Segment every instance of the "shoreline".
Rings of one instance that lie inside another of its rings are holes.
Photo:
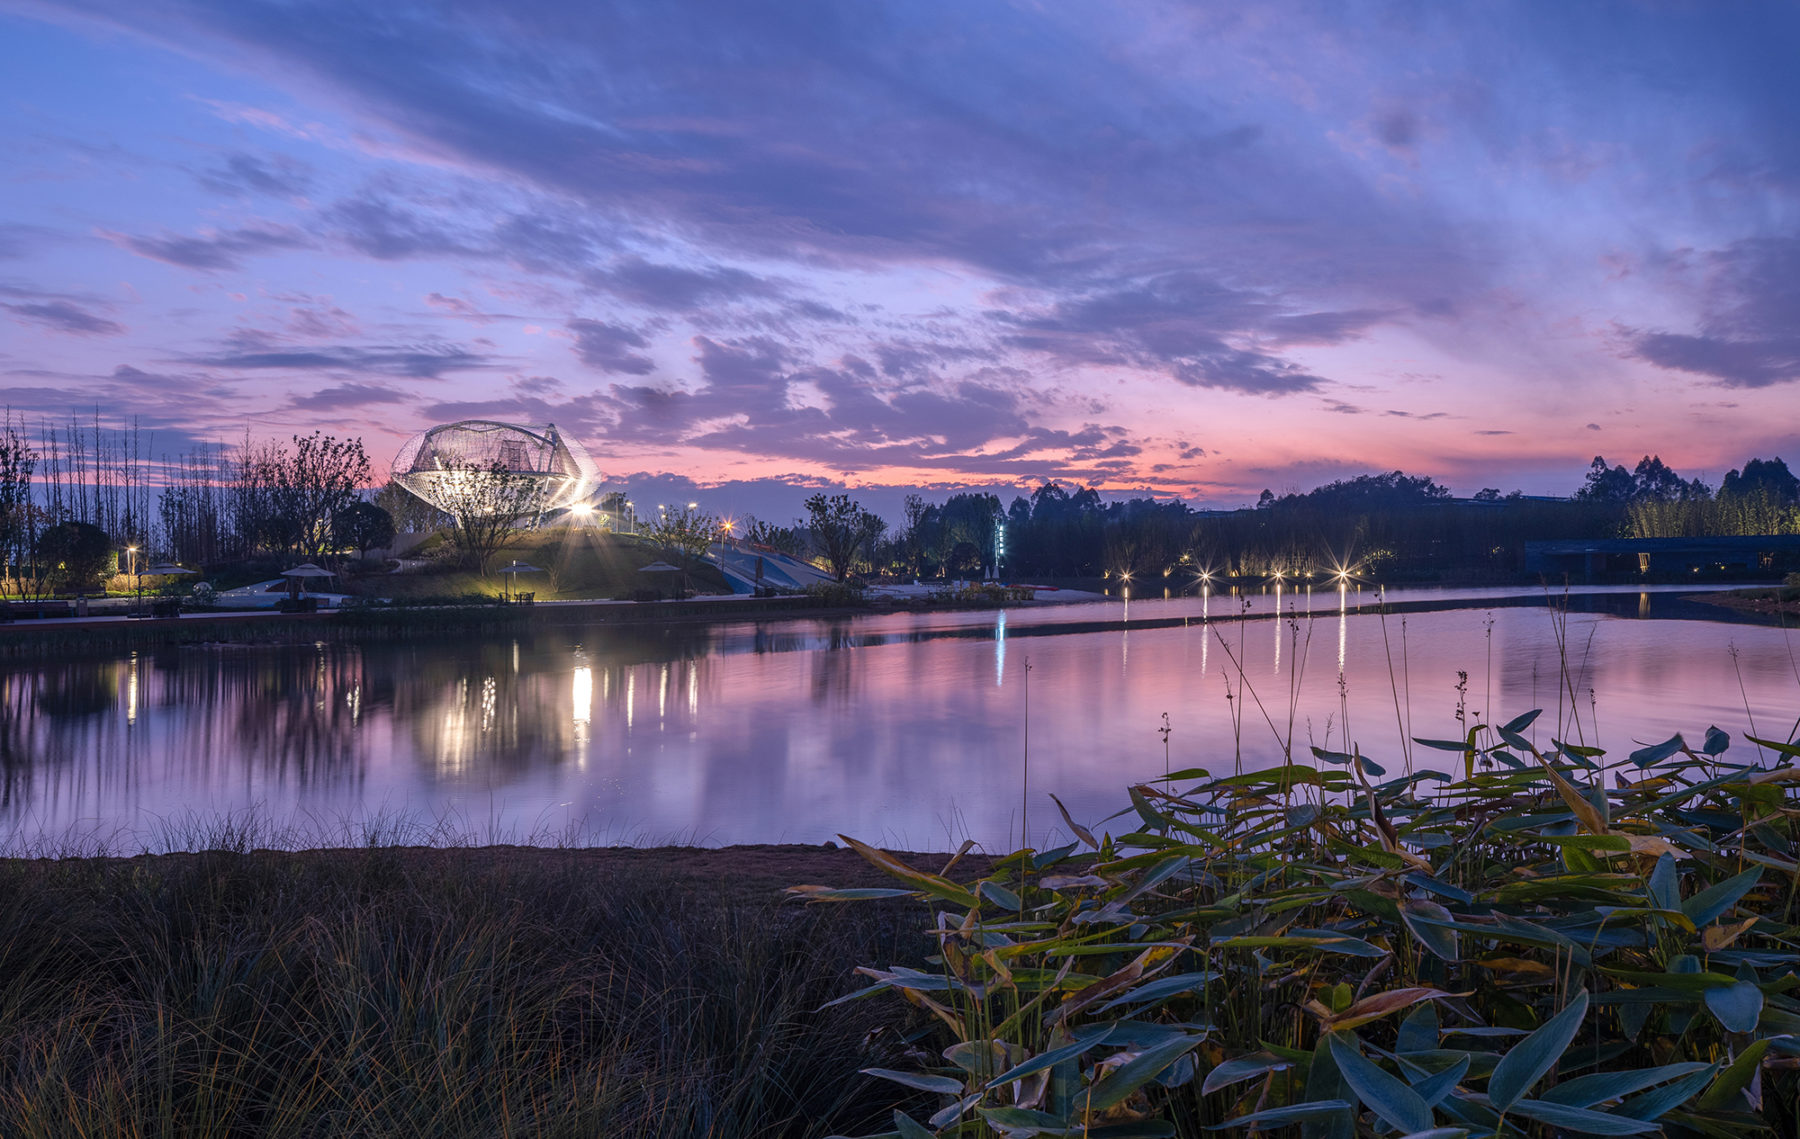
[[[1800,616],[1800,596],[1784,599],[1781,595],[1790,588],[1779,584],[1766,587],[1738,589],[1720,592],[1690,595],[1690,599],[1738,612],[1770,617]]]
[[[896,881],[848,847],[831,844],[743,844],[717,847],[683,846],[540,847],[514,844],[429,846],[425,845],[326,846],[292,850],[259,847],[244,851],[209,848],[191,851],[96,854],[0,855],[0,870],[49,875],[73,867],[150,873],[179,872],[222,859],[238,860],[270,870],[335,867],[378,856],[410,871],[495,874],[578,873],[631,880],[650,877],[750,905],[774,902],[799,904],[782,893],[792,885],[824,885],[842,888],[894,887]],[[998,856],[973,851],[959,858],[952,852],[895,851],[888,853],[916,868],[939,874],[954,859],[954,874],[988,875]]]
[[[689,599],[639,602],[602,599],[550,600],[523,605],[504,604],[370,607],[303,613],[280,613],[266,610],[191,612],[172,618],[102,616],[23,619],[0,623],[0,657],[28,655],[46,650],[114,649],[176,645],[225,644],[273,645],[572,626],[693,626],[764,620],[830,620],[904,613],[925,614],[1018,610],[1107,602],[1123,606],[1124,599],[1080,590],[1056,589],[1027,601],[967,603],[905,598],[876,599],[848,605],[826,605],[806,594],[760,598],[742,595],[708,595]],[[1680,593],[1679,598],[1729,612],[1744,621],[1766,621],[1800,614],[1800,601],[1776,603],[1737,591]],[[1012,630],[1018,636],[1184,627],[1196,623],[1192,615],[1062,621]],[[1399,614],[1469,607],[1472,600],[1423,597],[1384,602],[1386,613]],[[1474,602],[1485,608],[1545,605],[1543,596],[1515,594],[1481,598]],[[1213,624],[1265,618],[1269,613],[1224,613],[1206,619]],[[1604,596],[1622,591],[1597,585],[1586,593],[1570,588],[1570,597]],[[1517,588],[1480,582],[1470,586],[1433,586],[1442,589]]]

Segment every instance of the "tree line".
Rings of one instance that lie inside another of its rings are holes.
[[[1646,456],[1632,469],[1596,457],[1582,484],[1564,499],[1487,489],[1460,500],[1432,478],[1398,471],[1360,476],[1281,495],[1265,489],[1254,509],[1200,512],[1180,503],[1143,497],[1106,502],[1096,489],[1048,482],[1004,507],[994,494],[970,490],[935,503],[909,495],[900,524],[892,528],[845,495],[814,497],[792,528],[753,523],[746,536],[778,549],[815,557],[841,580],[852,572],[916,578],[1037,577],[1198,577],[1330,576],[1340,572],[1393,579],[1441,576],[1504,580],[1522,573],[1526,541],[1800,533],[1800,482],[1781,459],[1753,459],[1729,473],[1716,490],[1698,479],[1684,479],[1656,456]]]
[[[1209,512],[1146,497],[1105,501],[1096,489],[1048,482],[1004,506],[996,494],[972,489],[935,503],[911,494],[893,527],[846,494],[814,494],[791,527],[744,518],[734,536],[818,562],[841,581],[859,573],[918,579],[1154,577],[1208,573],[1222,577],[1353,573],[1359,576],[1509,578],[1521,572],[1526,541],[1800,533],[1800,481],[1780,458],[1750,460],[1713,488],[1646,455],[1631,469],[1596,456],[1582,483],[1565,499],[1486,490],[1460,500],[1432,478],[1398,471],[1360,476],[1281,495],[1265,490],[1254,509]],[[277,441],[199,446],[173,459],[150,462],[151,441],[134,424],[108,429],[97,420],[40,425],[36,438],[9,416],[0,430],[0,595],[92,588],[102,576],[121,570],[119,552],[134,548],[138,569],[161,559],[192,567],[325,557],[387,547],[398,532],[444,531],[455,554],[470,568],[483,568],[514,534],[513,519],[529,510],[536,485],[496,464],[451,473],[435,508],[391,481],[369,499],[371,465],[362,441],[314,433]],[[686,574],[724,525],[710,516],[680,514],[646,532]]]
[[[372,470],[361,439],[340,439],[317,432],[282,442],[246,443],[236,448],[202,446],[172,459],[150,462],[148,442],[135,424],[111,430],[99,424],[42,425],[35,441],[24,425],[9,418],[0,429],[0,594],[29,595],[95,589],[103,577],[168,560],[191,567],[267,557],[318,558],[343,549],[366,551],[392,541],[392,520],[387,511],[362,499]]]

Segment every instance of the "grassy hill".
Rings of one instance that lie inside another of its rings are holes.
[[[497,573],[482,575],[458,569],[427,569],[395,574],[379,574],[353,579],[348,588],[363,595],[403,599],[477,594],[497,597],[504,588],[534,592],[539,600],[608,599],[649,589],[671,594],[680,586],[680,575],[666,572],[640,573],[641,567],[663,559],[662,550],[639,538],[584,529],[560,528],[526,533],[494,559],[495,569],[517,559],[547,572],[519,574],[512,583]],[[689,573],[689,588],[698,593],[730,593],[729,585],[716,567],[704,564]],[[416,552],[426,558],[442,548],[441,538],[432,538]]]

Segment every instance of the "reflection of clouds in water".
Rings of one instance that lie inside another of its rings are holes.
[[[449,811],[524,833],[575,826],[586,838],[822,841],[841,831],[899,843],[943,844],[947,831],[996,842],[1017,813],[1021,710],[1005,674],[1008,645],[1025,635],[1033,661],[1032,789],[1056,790],[1084,821],[1109,815],[1130,780],[1161,773],[1163,758],[1150,730],[1166,710],[1182,719],[1174,766],[1231,766],[1232,735],[1223,698],[1191,682],[1193,636],[1203,677],[1215,624],[1131,629],[1127,653],[1116,604],[1104,632],[1045,636],[1043,623],[1066,615],[1039,610],[737,625],[707,630],[544,630],[493,645],[458,640],[146,653],[131,659],[14,664],[0,674],[0,817],[15,836],[24,821],[51,833],[81,818],[141,830],[155,818],[253,808],[279,823],[295,817],[352,818],[401,809],[428,817]],[[1721,726],[1741,738],[1745,717],[1727,648],[1735,640],[1754,716],[1791,719],[1799,686],[1782,630],[1635,618],[1643,603],[1636,590],[1617,598],[1621,619],[1576,613],[1568,629],[1577,653],[1580,732],[1592,738],[1594,688],[1603,746]],[[1411,614],[1409,709],[1419,734],[1435,734],[1454,718],[1456,670],[1468,670],[1473,691],[1491,690],[1496,719],[1547,703],[1543,731],[1556,731],[1558,649],[1544,608]],[[1354,742],[1379,762],[1397,755],[1392,689],[1376,611],[1348,591],[1313,612],[1337,623],[1338,672],[1303,673],[1296,722],[1323,724],[1346,713],[1371,732]],[[1244,627],[1247,672],[1265,676],[1280,653],[1284,679],[1304,654],[1279,642],[1307,615],[1274,619],[1275,642]],[[1280,748],[1253,711],[1244,726],[1245,766],[1270,762]],[[1152,617],[1184,603],[1146,601],[1132,612]],[[1208,590],[1179,611],[1210,618]],[[1487,615],[1493,614],[1492,674],[1487,676]]]

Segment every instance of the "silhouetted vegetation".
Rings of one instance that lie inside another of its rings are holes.
[[[1008,577],[1098,577],[1167,579],[1172,588],[1188,587],[1205,574],[1217,577],[1328,576],[1341,572],[1387,580],[1515,580],[1524,574],[1525,544],[1534,541],[1800,533],[1800,488],[1781,460],[1753,460],[1728,476],[1717,496],[1699,479],[1684,479],[1655,456],[1645,456],[1633,470],[1596,457],[1583,485],[1565,499],[1486,489],[1465,500],[1430,478],[1397,471],[1338,480],[1302,493],[1263,493],[1255,509],[1198,512],[1181,503],[1142,498],[1107,502],[1093,488],[1070,489],[1052,481],[1003,510],[992,494],[961,493],[938,505],[909,497],[903,526],[875,551],[874,564],[885,572],[916,577],[976,577],[993,567],[999,543],[1001,570]]]

